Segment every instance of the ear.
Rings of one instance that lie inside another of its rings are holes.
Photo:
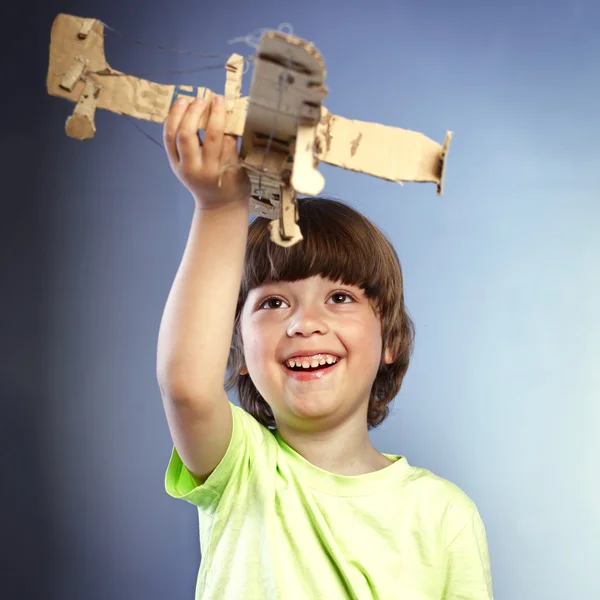
[[[389,347],[385,349],[384,354],[384,363],[388,365],[394,362],[395,358],[395,356],[392,352],[390,348]]]
[[[245,364],[244,364],[240,370],[239,373],[241,375],[247,375],[248,373],[248,371]]]

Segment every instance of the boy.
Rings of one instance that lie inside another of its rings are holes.
[[[175,103],[165,125],[164,142],[173,171],[194,196],[195,210],[187,246],[166,305],[159,335],[157,373],[167,418],[175,446],[166,475],[167,493],[198,506],[202,557],[195,598],[205,600],[397,600],[488,600],[493,597],[485,530],[474,503],[459,488],[423,469],[411,467],[404,457],[379,453],[370,442],[368,429],[382,422],[407,370],[413,337],[413,326],[404,307],[402,276],[397,256],[388,241],[368,220],[341,203],[316,199],[300,200],[299,210],[304,242],[286,250],[269,243],[265,219],[256,219],[248,229],[250,187],[244,169],[227,169],[220,187],[216,184],[222,164],[238,162],[236,139],[224,135],[225,110],[219,98],[210,107],[200,101]],[[228,387],[236,386],[242,408],[230,404],[223,385],[229,365]],[[203,111],[211,111],[202,145],[196,132]]]

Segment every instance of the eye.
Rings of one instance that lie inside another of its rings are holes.
[[[329,297],[334,300],[333,304],[342,304],[356,301],[353,296],[347,292],[341,291],[336,291]]]
[[[259,304],[258,309],[274,309],[283,308],[283,304],[287,306],[287,304],[284,300],[276,296],[272,296],[265,299]]]

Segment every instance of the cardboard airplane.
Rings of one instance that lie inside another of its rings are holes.
[[[325,181],[318,169],[318,161],[400,183],[407,181],[435,183],[440,196],[442,192],[446,158],[452,136],[449,131],[442,146],[420,133],[373,123],[347,119],[331,113],[321,104],[328,91],[324,83],[326,72],[322,56],[312,44],[292,35],[271,31],[262,35],[255,59],[255,66],[249,97],[240,97],[244,60],[242,56],[233,53],[226,65],[225,99],[227,111],[225,133],[241,136],[240,165],[247,170],[252,184],[251,213],[271,219],[270,234],[272,241],[286,248],[304,239],[298,225],[297,194],[316,195],[322,191]],[[66,123],[66,135],[81,140],[92,138],[95,134],[94,113],[99,109],[160,123],[165,121],[174,100],[181,95],[191,100],[201,96],[209,102],[215,94],[208,88],[191,85],[163,85],[120,72],[107,65],[104,48],[104,24],[99,20],[59,14],[52,25],[47,83],[48,93],[77,103]]]

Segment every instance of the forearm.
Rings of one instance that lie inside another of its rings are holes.
[[[247,202],[237,202],[208,210],[196,207],[183,257],[167,300],[159,332],[157,356],[157,377],[162,394],[174,400],[208,401],[222,394],[242,273],[247,238],[249,209]]]

